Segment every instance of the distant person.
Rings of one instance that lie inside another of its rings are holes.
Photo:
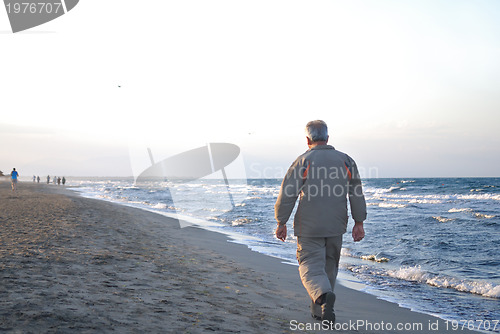
[[[54,176],[53,179],[53,184],[56,185],[57,183],[57,176]]]
[[[40,183],[40,176],[37,176],[37,183]]]
[[[49,184],[51,179],[49,174],[47,177],[47,184]]]
[[[314,319],[335,322],[334,304],[335,300],[334,289],[342,246],[342,236],[346,232],[348,220],[347,197],[349,197],[352,216],[355,222],[352,232],[352,236],[355,242],[363,240],[365,234],[363,224],[366,217],[366,204],[357,167],[353,159],[327,144],[329,137],[326,122],[318,120],[309,122],[306,127],[308,150],[297,158],[291,166],[283,180],[275,206],[275,214],[278,224],[275,234],[278,239],[285,241],[287,234],[286,224],[293,210],[296,200],[300,195],[298,207],[294,219],[294,234],[297,238],[297,256],[301,280],[311,299],[311,314]]]
[[[36,177],[37,176],[33,175],[33,180],[34,184],[36,181]]]
[[[11,175],[11,177],[12,191],[16,191],[17,187],[17,183],[19,175],[15,168],[13,168],[13,170],[10,175]]]
[[[65,185],[66,181],[65,177],[63,175],[62,181],[63,187]]]
[[[57,185],[60,185],[61,183],[61,179],[59,176],[57,179]]]

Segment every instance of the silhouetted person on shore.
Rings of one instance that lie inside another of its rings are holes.
[[[17,183],[19,175],[15,168],[13,168],[13,171],[11,173],[11,177],[12,191],[15,191],[17,188]]]
[[[40,183],[40,176],[37,176],[37,183]]]
[[[63,187],[65,185],[66,181],[65,177],[63,175],[62,181]]]

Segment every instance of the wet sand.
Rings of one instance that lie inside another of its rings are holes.
[[[310,317],[308,296],[299,279],[297,267],[283,264],[280,260],[250,251],[247,247],[230,242],[226,236],[194,227],[181,228],[178,221],[161,215],[103,201],[82,198],[70,191],[54,185],[19,183],[17,193],[12,193],[9,182],[0,182],[0,332],[15,333],[139,333],[284,333],[315,332],[311,327],[322,325]],[[343,326],[337,333],[445,333],[446,323],[433,317],[411,311],[361,292],[337,285],[336,311],[338,326]],[[398,324],[408,327],[414,323],[412,330],[395,331]]]

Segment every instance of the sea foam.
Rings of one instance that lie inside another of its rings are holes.
[[[474,211],[472,209],[468,208],[453,208],[447,211],[450,213],[467,212],[469,212]]]
[[[391,270],[387,271],[388,276],[402,280],[411,281],[428,284],[429,285],[440,288],[448,288],[463,292],[471,293],[492,298],[500,298],[500,285],[495,284],[485,281],[480,281],[462,280],[455,278],[442,275],[435,275],[427,272],[420,268],[422,267],[418,265],[416,266],[400,268],[399,270]]]
[[[390,203],[382,202],[384,203],[379,203],[378,206],[384,208],[404,208],[407,206],[404,204]]]
[[[431,218],[435,219],[440,222],[443,223],[455,220],[451,218],[449,218],[438,216],[434,216]]]

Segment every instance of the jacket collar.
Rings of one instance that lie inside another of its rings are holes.
[[[320,150],[331,149],[335,150],[335,148],[333,146],[329,145],[319,145],[315,146],[308,150]]]

